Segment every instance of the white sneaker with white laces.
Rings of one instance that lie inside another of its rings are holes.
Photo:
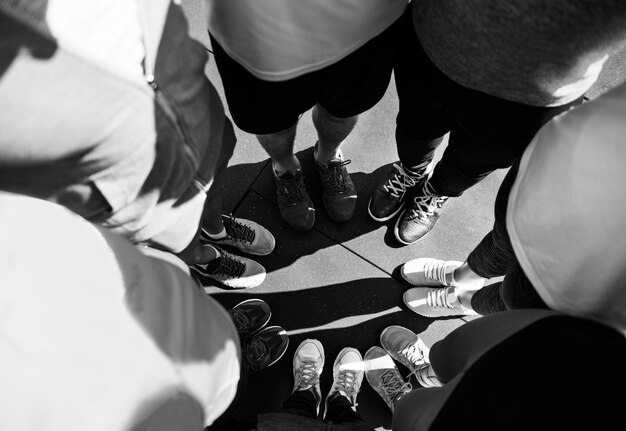
[[[454,287],[440,288],[431,288],[420,287],[407,290],[403,295],[404,303],[413,311],[425,317],[467,316],[472,315],[478,315],[475,311],[462,305],[459,300]]]
[[[446,261],[430,258],[419,258],[407,262],[402,265],[400,272],[402,278],[410,284],[415,286],[450,287],[462,286],[465,288],[479,289],[484,285],[485,281],[484,279],[470,283],[458,283],[454,278],[454,271],[461,266],[463,262],[457,261]]]
[[[317,403],[316,407],[318,414],[321,401],[321,397],[320,378],[323,368],[325,360],[324,350],[322,345],[317,339],[306,339],[297,347],[293,360],[293,368],[294,386],[292,392],[310,390],[313,394]]]
[[[354,411],[357,404],[356,401],[364,376],[364,364],[363,359],[360,353],[357,349],[346,347],[340,351],[333,365],[333,384],[326,398],[324,417],[328,411],[329,404],[333,398],[340,395],[347,398],[350,402]]]

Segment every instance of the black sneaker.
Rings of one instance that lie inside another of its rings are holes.
[[[319,174],[321,181],[323,193],[323,203],[326,210],[331,219],[337,222],[342,222],[347,221],[352,218],[356,207],[357,196],[355,187],[349,175],[345,166],[351,162],[350,160],[344,160],[340,151],[340,157],[329,161],[327,165],[323,165],[315,161],[315,165]],[[314,158],[317,151],[318,143],[316,143],[314,149]]]
[[[421,239],[433,229],[439,218],[443,204],[447,201],[448,197],[435,194],[427,181],[422,188],[421,194],[413,199],[408,208],[404,210],[398,219],[395,225],[394,232],[396,237],[402,244],[409,245],[414,243]]]
[[[295,173],[288,171],[278,174],[272,166],[272,170],[276,185],[277,201],[279,211],[283,219],[294,229],[300,231],[305,231],[312,228],[315,220],[315,209],[310,197],[306,190],[302,170],[298,169]]]
[[[432,163],[423,168],[412,171],[404,167],[401,162],[393,163],[393,169],[391,169],[386,177],[379,183],[371,197],[368,206],[368,210],[370,217],[376,221],[381,222],[389,220],[397,215],[404,207],[410,193],[406,193],[411,189],[419,190],[423,185],[432,170]]]
[[[196,264],[190,267],[190,272],[203,287],[209,281],[214,281],[226,287],[233,289],[246,289],[255,287],[261,284],[267,275],[264,267],[258,263],[248,258],[233,255],[218,247],[212,246],[219,251],[221,256],[205,264]]]
[[[236,305],[229,310],[232,319],[239,334],[242,339],[258,332],[267,325],[272,315],[269,305],[264,301],[260,299],[248,299]]]
[[[283,356],[287,349],[289,344],[289,339],[285,329],[279,326],[271,326],[265,328],[243,341],[243,349],[242,354],[244,358],[248,372],[252,374],[262,370],[274,364]]]

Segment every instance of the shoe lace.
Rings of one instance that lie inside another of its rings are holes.
[[[407,360],[411,370],[411,374],[414,374],[421,368],[425,365],[425,357],[424,353],[417,344],[412,344],[399,351],[398,353]]]
[[[397,171],[392,178],[388,179],[387,183],[383,187],[386,192],[390,193],[393,197],[397,198],[406,191],[407,187],[412,187],[416,185],[420,177],[416,177],[409,175],[401,164],[394,163],[393,166]]]
[[[422,195],[414,198],[415,205],[412,209],[412,215],[422,220],[426,220],[435,214],[435,211],[440,209],[448,198],[447,196],[435,195],[430,184],[426,183],[423,188]]]
[[[338,193],[344,192],[346,188],[345,178],[343,174],[343,167],[351,163],[351,160],[343,160],[340,162],[332,162],[322,169],[323,175],[323,182],[329,185],[331,191]]]
[[[449,285],[445,278],[445,274],[446,264],[444,261],[438,261],[434,262],[429,262],[424,265],[424,274],[425,278],[437,281],[443,285]]]
[[[255,238],[255,231],[248,226],[240,222],[230,213],[228,221],[225,225],[228,235],[235,241],[252,243]]]
[[[301,365],[296,371],[297,387],[299,390],[303,390],[307,388],[316,384],[319,380],[319,376],[317,372],[317,363],[310,361],[302,361]]]
[[[357,381],[357,372],[354,370],[347,370],[340,370],[335,380],[336,389],[343,392],[352,399],[356,398],[357,390],[355,385]]]
[[[245,264],[241,261],[228,254],[220,249],[221,257],[217,259],[219,261],[217,266],[211,269],[211,273],[215,275],[222,275],[236,277],[240,277],[244,273],[245,269]]]
[[[282,194],[285,195],[289,204],[294,204],[303,199],[303,190],[305,186],[304,183],[304,178],[302,174],[296,173],[292,178],[288,179],[278,178]]]
[[[240,310],[231,310],[230,314],[232,319],[234,322],[235,326],[239,332],[246,330],[251,327],[253,323],[251,318],[249,314],[244,311]]]
[[[433,290],[427,292],[427,296],[426,300],[428,307],[439,308],[454,309],[459,308],[449,303],[448,296],[449,290],[455,288],[442,288]]]
[[[385,371],[381,374],[379,386],[387,398],[394,404],[399,396],[412,390],[412,386],[410,383],[403,380],[397,370],[390,369]]]

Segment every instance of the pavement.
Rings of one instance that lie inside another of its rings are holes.
[[[342,145],[344,156],[352,162],[347,166],[358,192],[357,208],[352,221],[336,224],[324,212],[319,181],[313,164],[312,147],[317,139],[309,111],[301,117],[294,149],[302,164],[307,188],[318,211],[314,228],[304,233],[292,231],[281,218],[276,205],[275,191],[268,157],[254,136],[236,129],[238,144],[229,165],[224,192],[224,212],[256,221],[271,231],[276,239],[276,249],[268,256],[255,258],[267,270],[267,278],[261,286],[243,291],[225,290],[215,286],[205,286],[207,292],[228,309],[244,299],[257,298],[265,300],[273,310],[270,325],[280,325],[288,331],[290,342],[287,352],[276,364],[248,378],[246,394],[209,431],[228,430],[231,422],[254,414],[278,410],[293,388],[292,360],[295,349],[305,338],[316,338],[325,346],[326,364],[321,381],[323,398],[332,385],[332,364],[339,351],[346,346],[357,348],[363,355],[370,346],[379,345],[380,332],[389,325],[401,325],[412,329],[429,347],[469,318],[429,319],[411,312],[401,301],[407,286],[398,275],[398,268],[407,261],[421,256],[462,261],[492,227],[494,197],[507,170],[497,170],[460,197],[449,200],[435,229],[425,238],[412,246],[400,246],[393,236],[393,222],[379,223],[372,220],[367,213],[368,200],[377,183],[397,160],[394,136],[398,100],[393,79],[384,97],[373,109],[361,115],[355,129]],[[358,400],[357,410],[371,426],[378,430],[390,430],[391,413],[379,395],[364,381]],[[210,44],[198,0],[187,0],[182,3],[190,22],[190,33],[210,50]],[[624,55],[610,61],[600,81],[588,95],[592,98],[624,80]],[[211,57],[205,71],[225,102],[221,80]],[[437,160],[447,144],[444,140],[436,155]],[[401,371],[405,376],[409,372],[400,366]]]

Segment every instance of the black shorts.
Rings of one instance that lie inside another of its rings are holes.
[[[335,117],[344,118],[354,116],[366,111],[378,103],[385,93],[389,84],[397,50],[400,43],[399,39],[401,27],[401,17],[383,32],[343,59],[325,68],[289,80],[276,82],[263,80],[256,77],[230,57],[226,53],[212,36],[211,41],[217,67],[224,86],[226,99],[230,113],[237,127],[246,132],[254,134],[268,134],[283,131],[296,124],[301,114],[318,104]]]

